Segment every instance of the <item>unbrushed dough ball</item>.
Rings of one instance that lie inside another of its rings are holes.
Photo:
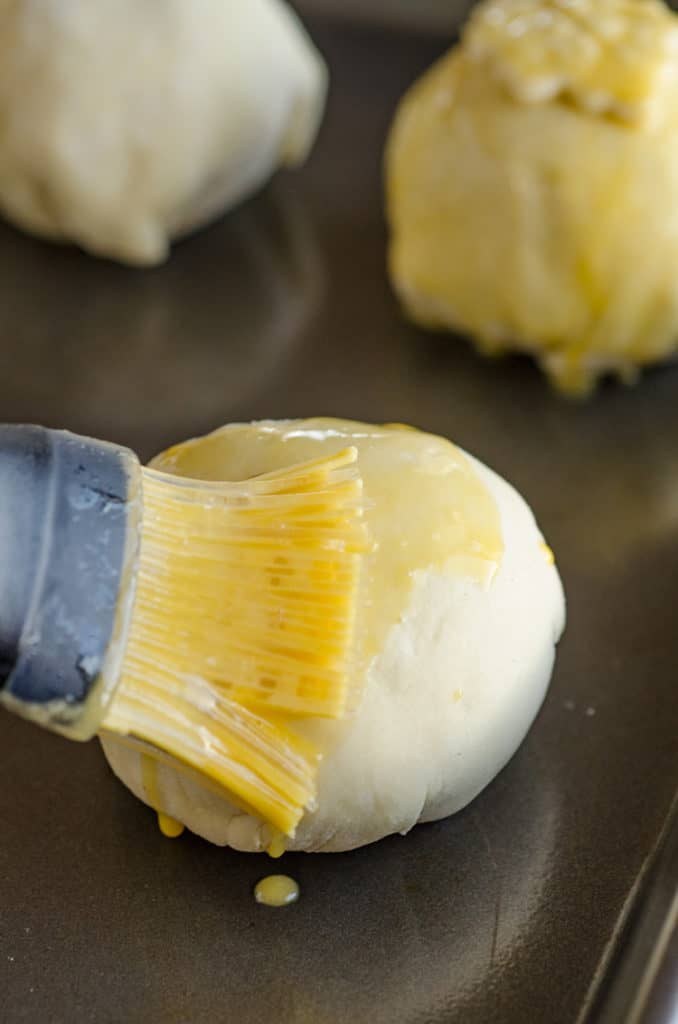
[[[355,445],[364,486],[367,524],[375,547],[369,556],[358,616],[363,697],[357,711],[339,724],[307,721],[304,729],[327,751],[320,768],[316,810],[305,814],[287,848],[311,851],[338,851],[351,849],[458,811],[482,790],[511,757],[525,735],[544,697],[564,619],[564,599],[558,573],[528,506],[510,485],[444,439],[409,429],[321,419],[235,425],[171,450],[153,463],[164,471],[208,479],[241,479]],[[265,849],[272,835],[267,824],[236,809],[228,800],[166,764],[159,764],[152,794],[146,790],[141,756],[113,736],[102,736],[105,753],[116,775],[140,798],[215,843],[249,851]]]
[[[279,166],[301,162],[312,145],[323,110],[326,86],[326,68],[290,7],[278,0],[0,0],[0,210],[13,222],[42,236],[75,242],[89,251],[132,264],[156,264],[167,257],[170,240],[219,215],[262,184]]]
[[[476,7],[457,46],[435,64],[405,96],[396,116],[387,150],[388,203],[391,232],[390,267],[394,285],[408,313],[420,324],[468,332],[486,354],[515,349],[532,353],[560,390],[585,394],[606,371],[632,380],[640,366],[674,354],[678,342],[678,18],[657,0],[490,0]]]

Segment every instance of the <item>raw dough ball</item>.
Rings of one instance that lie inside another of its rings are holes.
[[[606,371],[631,379],[641,365],[664,359],[678,348],[678,290],[675,267],[678,256],[678,17],[654,0],[491,0],[476,7],[457,47],[439,61],[406,95],[396,116],[387,151],[388,201],[391,230],[390,268],[394,285],[408,313],[421,324],[467,331],[486,354],[515,348],[532,353],[560,390],[585,394]]]
[[[134,264],[155,264],[167,257],[169,240],[211,219],[257,188],[281,165],[302,162],[314,139],[325,102],[326,67],[293,12],[279,0],[0,0],[0,208],[11,221],[43,236],[73,241],[92,252]]]
[[[168,472],[214,479],[239,479],[356,445],[364,483],[369,527],[377,548],[370,562],[362,610],[365,694],[356,714],[337,725],[308,721],[305,729],[322,743],[329,737],[332,744],[320,768],[316,811],[305,815],[287,848],[314,851],[344,851],[448,815],[466,805],[506,763],[521,742],[544,697],[552,669],[555,646],[564,626],[564,600],[559,576],[528,506],[507,483],[445,440],[415,431],[330,420],[308,420],[236,425],[168,451],[153,463]],[[159,764],[156,783],[162,810],[212,842],[252,851],[267,847],[270,828],[169,766]],[[152,803],[144,787],[141,756],[110,735],[102,737],[103,747],[113,770],[140,799]]]

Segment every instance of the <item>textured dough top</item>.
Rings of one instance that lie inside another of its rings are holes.
[[[675,82],[678,69],[678,18],[659,0],[491,0],[476,7],[464,33],[464,48],[468,56],[489,66],[519,102],[541,102],[564,96],[591,113],[611,115],[632,123],[652,121],[660,112],[670,84]]]

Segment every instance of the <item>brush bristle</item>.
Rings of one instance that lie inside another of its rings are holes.
[[[367,545],[355,448],[234,485],[193,481],[143,470],[144,519],[134,610],[121,678],[104,724],[107,729],[147,740],[218,782],[238,801],[289,834],[313,798],[317,755],[287,725],[285,717],[342,717],[347,707],[354,677],[352,660],[361,559]]]
[[[313,806],[316,773],[319,754],[315,747],[288,728],[285,722],[263,718],[241,705],[224,698],[216,688],[196,677],[180,677],[158,671],[141,683],[131,666],[132,677],[128,677],[117,694],[105,721],[107,731],[139,737],[193,770],[220,789],[237,806],[266,820],[286,834],[292,834],[304,810]]]

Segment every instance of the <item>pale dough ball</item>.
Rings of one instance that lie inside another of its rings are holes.
[[[326,86],[326,68],[290,7],[277,0],[0,0],[0,210],[18,225],[43,236],[72,241],[94,253],[137,265],[160,263],[167,255],[170,240],[213,218],[259,187],[279,166],[301,162],[312,145],[323,110]]]
[[[515,348],[533,354],[558,388],[569,393],[586,393],[606,371],[632,380],[639,366],[666,358],[678,349],[678,286],[675,270],[678,253],[678,18],[660,2],[627,0],[489,0],[475,8],[458,45],[431,68],[405,96],[396,114],[387,149],[388,209],[391,228],[390,269],[394,286],[407,312],[420,324],[467,332],[487,355]]]
[[[160,468],[185,475],[238,479],[355,445],[364,482],[370,527],[379,543],[366,600],[375,604],[377,616],[386,609],[376,648],[366,662],[363,699],[357,711],[337,727],[308,724],[309,733],[332,742],[320,770],[316,811],[305,814],[288,849],[341,852],[458,811],[489,783],[519,746],[542,702],[552,670],[556,644],[564,627],[564,596],[553,559],[526,503],[505,481],[445,440],[414,431],[329,420],[309,420],[237,425],[169,451],[154,462]],[[212,842],[254,852],[268,846],[270,828],[171,767],[160,764],[157,777],[160,809]],[[153,803],[145,789],[140,755],[110,735],[101,739],[113,772],[143,801]],[[397,566],[411,566],[401,604],[394,606],[388,597],[404,583]],[[451,557],[428,565],[439,536]],[[503,548],[496,567],[487,561],[489,551]],[[500,548],[491,548],[495,534]]]

